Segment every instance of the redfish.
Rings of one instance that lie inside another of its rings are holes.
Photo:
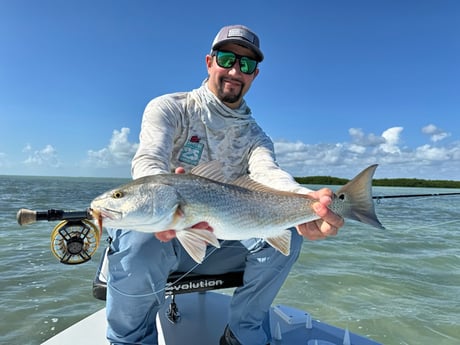
[[[222,168],[219,162],[208,162],[197,167],[187,174],[161,174],[143,177],[106,192],[91,201],[92,216],[105,226],[153,233],[171,229],[176,230],[176,237],[185,249],[196,262],[201,263],[204,258],[207,244],[219,247],[218,239],[227,240],[242,240],[252,238],[261,238],[285,255],[290,253],[291,232],[287,229],[319,218],[313,210],[312,205],[316,200],[307,195],[276,190],[252,180],[247,176],[227,183],[221,173]],[[333,200],[329,207],[332,211],[346,218],[362,222],[378,228],[384,228],[376,216],[372,196],[372,178],[378,165],[371,165],[335,193]],[[203,221],[208,222],[214,231],[194,229],[193,225]]]

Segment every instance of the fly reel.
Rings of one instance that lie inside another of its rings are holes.
[[[51,234],[51,250],[55,257],[60,260],[61,263],[70,265],[79,264],[89,261],[99,246],[100,238],[100,233],[96,226],[91,222],[85,219],[80,219],[78,220],[64,220],[56,225]]]

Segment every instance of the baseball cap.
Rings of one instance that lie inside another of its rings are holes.
[[[218,50],[222,46],[227,43],[234,43],[243,46],[252,50],[257,56],[258,61],[260,62],[264,59],[264,55],[260,49],[260,44],[258,36],[255,33],[245,26],[241,25],[232,25],[223,27],[218,33],[213,41],[211,50]]]

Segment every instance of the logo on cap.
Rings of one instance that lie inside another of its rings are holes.
[[[228,31],[228,35],[227,36],[228,38],[235,37],[240,37],[245,39],[250,42],[254,44],[255,42],[255,35],[250,32],[249,31],[242,28],[233,28]]]

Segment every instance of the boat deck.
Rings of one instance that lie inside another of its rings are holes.
[[[165,304],[159,312],[157,318],[160,345],[217,345],[227,322],[227,312],[230,301],[230,296],[210,291],[177,295],[176,303],[180,313],[180,320],[176,323],[171,322],[166,315],[170,303]],[[271,328],[273,339],[271,345],[295,344],[310,345],[378,345],[379,343],[369,339],[312,319],[310,315],[304,311],[281,305],[272,308],[270,316],[271,320]],[[109,344],[105,336],[106,326],[105,309],[102,309],[45,342],[41,345],[105,345]]]

